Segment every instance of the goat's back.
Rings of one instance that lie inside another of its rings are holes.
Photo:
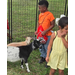
[[[32,51],[32,43],[26,46],[20,46],[19,49],[20,50],[19,53],[19,57],[22,58],[26,58],[27,59]]]

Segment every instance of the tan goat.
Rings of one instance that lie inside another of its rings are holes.
[[[7,44],[7,46],[12,46],[16,47],[20,46],[24,46],[29,44],[31,39],[33,38],[29,37],[26,37],[26,40],[21,42],[15,42]]]

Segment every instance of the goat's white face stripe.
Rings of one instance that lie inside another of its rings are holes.
[[[34,51],[35,48],[34,43],[32,43],[32,48]]]

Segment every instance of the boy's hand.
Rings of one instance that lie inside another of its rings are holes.
[[[35,35],[38,35],[37,31],[35,31]]]
[[[44,31],[40,34],[45,35],[46,33],[46,31]]]
[[[46,62],[49,62],[49,57],[46,57],[45,61],[46,59]]]

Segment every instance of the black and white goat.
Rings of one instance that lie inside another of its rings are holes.
[[[23,63],[24,61],[27,69],[27,72],[30,72],[28,65],[28,64],[27,60],[31,52],[36,49],[40,47],[40,41],[38,40],[34,40],[34,41],[29,44],[30,45],[16,47],[10,46],[7,47],[7,61],[14,62],[19,61],[17,60],[21,60],[21,68],[23,68]]]

